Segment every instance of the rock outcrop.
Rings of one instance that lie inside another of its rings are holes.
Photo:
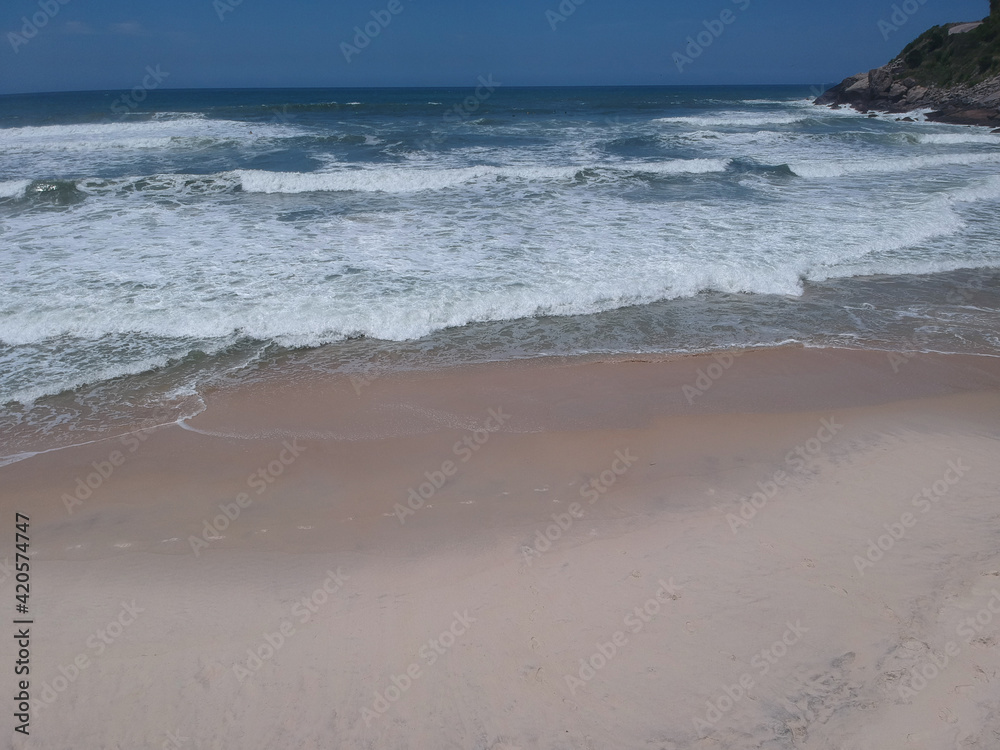
[[[887,65],[848,78],[815,100],[817,105],[850,106],[862,112],[905,113],[920,109],[930,110],[926,119],[942,122],[1000,127],[1000,10],[995,0],[991,3],[992,15],[980,23],[951,24],[931,29],[905,48],[901,54]]]

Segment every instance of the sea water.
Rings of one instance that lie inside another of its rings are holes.
[[[0,425],[46,430],[69,425],[100,434],[123,408],[190,402],[206,384],[263,376],[292,361],[327,372],[369,373],[382,367],[427,367],[551,355],[689,352],[783,344],[1000,354],[1000,137],[980,128],[950,126],[815,107],[807,87],[512,88],[486,78],[476,89],[402,89],[153,91],[141,105],[121,107],[119,91],[0,97]]]

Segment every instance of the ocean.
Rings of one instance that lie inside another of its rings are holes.
[[[349,373],[362,382],[385,371],[546,356],[662,354],[790,345],[985,354],[1000,354],[1000,136],[976,129],[814,107],[808,87],[734,87],[512,88],[484,76],[476,89],[153,90],[141,103],[113,91],[0,97],[0,453],[0,462],[90,435],[97,439],[140,415],[167,421],[196,413],[204,390],[288,372]]]

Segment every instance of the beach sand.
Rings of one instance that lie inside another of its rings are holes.
[[[188,422],[46,453],[0,468],[0,506],[12,540],[15,511],[31,518],[31,736],[4,732],[16,748],[242,748],[464,748],[468,750],[528,748],[837,748],[997,748],[1000,737],[1000,358],[785,348],[731,355],[631,360],[539,360],[356,380],[284,375],[206,396],[206,410]],[[17,656],[9,636],[0,651],[9,666]],[[0,591],[12,602],[14,579],[6,573]]]

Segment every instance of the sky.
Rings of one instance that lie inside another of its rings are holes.
[[[525,0],[238,0],[4,0],[0,13],[0,93],[130,89],[143,84],[177,88],[397,86],[470,86],[483,74],[506,86],[557,85],[678,85],[791,83],[827,87],[852,74],[885,64],[916,36],[935,24],[980,19],[988,14],[988,0]]]

